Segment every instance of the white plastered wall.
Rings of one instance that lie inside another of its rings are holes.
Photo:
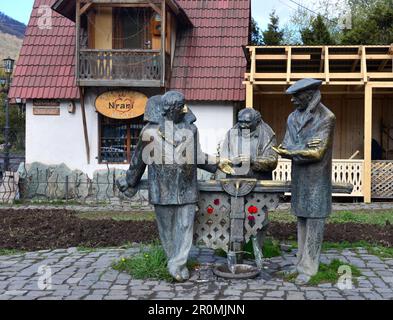
[[[30,100],[26,106],[26,163],[39,162],[48,165],[58,165],[64,162],[71,170],[78,169],[92,177],[95,170],[105,170],[107,165],[98,163],[98,115],[94,106],[96,94],[90,93],[85,98],[86,117],[90,150],[90,165],[87,161],[82,115],[80,103],[76,103],[75,113],[68,113],[68,107],[70,101],[61,102],[60,109],[60,116],[51,116],[33,115],[33,106]],[[210,154],[217,154],[217,145],[223,140],[227,131],[233,126],[234,112],[234,106],[230,103],[209,102],[191,103],[187,104],[198,118],[196,124],[199,130],[201,147],[203,151]],[[109,165],[110,168],[127,169],[128,165],[117,164],[119,165]]]

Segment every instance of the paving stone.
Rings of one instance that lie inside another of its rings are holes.
[[[382,260],[372,255],[368,254],[366,250],[346,250],[341,253],[336,250],[332,250],[322,255],[322,259],[329,260],[336,258],[358,266],[362,273],[358,280],[358,286],[352,290],[337,291],[335,284],[323,284],[315,287],[309,286],[298,286],[278,278],[273,274],[285,265],[292,264],[295,258],[293,253],[284,253],[282,257],[266,260],[265,265],[270,268],[264,270],[264,274],[257,279],[229,281],[215,277],[212,272],[213,264],[209,262],[203,263],[199,272],[192,275],[195,281],[178,284],[169,284],[164,281],[148,281],[132,279],[128,274],[115,271],[111,267],[111,262],[133,252],[139,252],[138,247],[132,250],[103,250],[91,253],[81,253],[74,250],[63,249],[8,257],[0,257],[0,299],[5,300],[20,298],[25,299],[65,299],[69,300],[86,299],[98,300],[107,299],[121,300],[132,299],[171,299],[212,300],[216,299],[235,300],[245,299],[250,300],[270,299],[274,300],[331,299],[335,300],[340,299],[356,300],[367,299],[393,299],[393,259]],[[52,290],[42,291],[38,289],[38,268],[42,265],[51,266],[52,276]],[[225,259],[214,258],[214,250],[194,248],[192,253],[196,259],[207,261],[220,261],[225,264]],[[22,295],[13,295],[9,292]]]
[[[309,299],[313,300],[320,299],[324,299],[324,297],[322,293],[318,291],[307,291],[306,294],[306,298]]]
[[[269,293],[268,291],[266,296],[269,297],[275,297],[280,298],[284,296],[285,292],[283,291],[270,291]]]
[[[347,298],[346,296],[347,300],[365,300],[365,298],[360,296],[347,296]]]
[[[223,295],[226,296],[239,296],[243,293],[242,292],[241,290],[227,289],[228,290],[224,290]]]
[[[304,293],[298,292],[289,292],[287,295],[286,300],[305,300],[305,296]]]

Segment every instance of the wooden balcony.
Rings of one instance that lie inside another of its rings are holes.
[[[164,75],[162,68],[162,58],[160,50],[133,50],[123,49],[109,50],[87,49],[81,49],[79,52],[79,66],[78,81],[80,86],[106,86],[159,87],[164,85],[166,79],[161,79]],[[168,66],[165,67],[168,71]]]

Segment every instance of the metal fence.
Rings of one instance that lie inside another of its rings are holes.
[[[9,131],[9,147],[10,153],[23,154],[24,154],[25,150],[25,129],[23,128],[10,128]],[[0,152],[4,152],[5,144],[5,139],[4,137],[5,129],[4,127],[0,127]]]

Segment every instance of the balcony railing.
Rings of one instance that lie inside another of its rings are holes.
[[[154,87],[158,87],[163,83],[162,78],[162,58],[160,50],[133,50],[123,49],[109,50],[87,49],[81,49],[79,56],[79,84],[82,86],[128,86]]]

